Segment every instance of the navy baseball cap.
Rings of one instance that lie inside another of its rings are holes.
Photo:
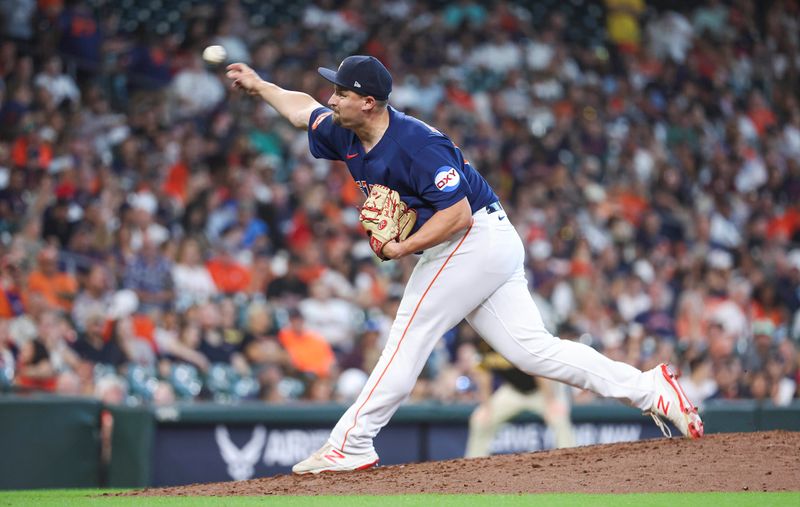
[[[355,55],[344,58],[337,71],[321,67],[317,71],[327,80],[342,87],[363,95],[369,95],[378,100],[387,100],[392,90],[392,79],[391,75],[384,65],[374,56]]]

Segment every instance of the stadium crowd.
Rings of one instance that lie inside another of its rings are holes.
[[[171,0],[14,0],[0,6],[0,392],[37,390],[96,396],[108,402],[166,404],[178,400],[346,401],[355,397],[377,359],[414,259],[382,263],[372,254],[356,217],[362,196],[343,164],[310,158],[305,133],[294,130],[265,105],[228,87],[223,66],[211,67],[199,58],[207,44],[223,44],[231,61],[244,61],[278,85],[308,92],[325,104],[332,89],[315,71],[356,52],[376,55],[396,77],[390,104],[429,122],[452,138],[493,185],[527,245],[530,285],[550,330],[644,369],[669,360],[681,368],[691,400],[752,398],[786,404],[799,395],[800,358],[800,4],[795,0],[711,0],[649,5],[643,0],[510,2],[322,0],[318,2]],[[411,398],[415,400],[474,401],[479,338],[463,323],[440,340]],[[576,403],[592,398],[587,393],[574,392]]]

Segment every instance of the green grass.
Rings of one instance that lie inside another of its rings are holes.
[[[145,506],[164,506],[168,507],[201,506],[245,507],[249,506],[322,507],[373,507],[382,505],[404,507],[439,506],[443,507],[486,506],[496,507],[541,505],[550,507],[573,506],[587,507],[612,506],[649,507],[653,506],[682,507],[707,505],[742,506],[800,506],[800,492],[761,493],[757,492],[725,493],[669,493],[610,495],[602,494],[483,495],[424,495],[376,496],[256,497],[112,497],[96,496],[111,490],[36,490],[0,492],[0,507],[20,507],[24,506],[53,507],[95,506],[100,507]]]

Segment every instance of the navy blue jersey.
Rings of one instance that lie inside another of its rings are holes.
[[[380,184],[397,191],[404,202],[418,213],[414,232],[426,222],[435,212],[449,207],[467,197],[473,213],[499,199],[484,178],[466,160],[459,149],[445,135],[421,121],[389,107],[389,126],[380,141],[367,154],[355,132],[333,124],[332,113],[328,108],[320,107],[311,114],[308,131],[310,150],[314,157],[345,162],[356,183],[367,196],[372,184]]]

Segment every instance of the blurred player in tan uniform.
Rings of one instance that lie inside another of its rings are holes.
[[[480,370],[482,372],[477,379],[481,402],[472,413],[469,423],[469,434],[465,458],[489,456],[491,443],[500,426],[524,411],[529,411],[541,417],[547,426],[553,432],[556,448],[574,447],[574,433],[570,418],[570,409],[566,385],[549,380],[531,376],[520,370],[483,342],[480,347],[484,352]],[[503,382],[492,394],[492,388],[495,378]]]

